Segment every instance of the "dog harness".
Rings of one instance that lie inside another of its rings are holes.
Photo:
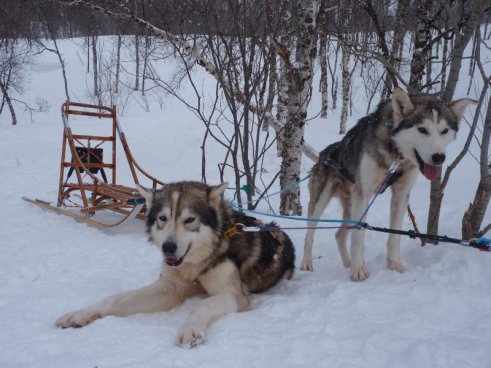
[[[352,183],[354,184],[355,183],[355,179],[347,169],[343,166],[342,166],[338,160],[332,158],[332,151],[329,151],[329,152],[325,158],[320,162],[324,165],[332,168],[339,172],[342,176]]]
[[[389,167],[387,175],[382,183],[379,189],[378,194],[382,194],[386,189],[392,185],[403,175],[403,171],[397,169],[400,163],[404,158],[402,154],[397,148],[393,141],[391,139],[389,142],[389,150],[397,156],[396,161]],[[321,162],[324,165],[332,168],[339,172],[341,175],[352,183],[355,183],[355,179],[345,167],[340,164],[337,160],[333,159],[331,155],[332,151],[331,150]]]

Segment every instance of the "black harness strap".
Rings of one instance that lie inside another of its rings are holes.
[[[476,248],[482,251],[491,251],[491,245],[479,241],[475,239],[467,240],[452,238],[447,236],[427,234],[423,233],[418,233],[412,230],[404,231],[406,230],[399,230],[387,228],[372,226],[367,223],[361,223],[360,227],[370,230],[374,231],[408,236],[413,239],[417,238],[422,239],[452,243],[471,247]]]
[[[379,191],[379,195],[380,194],[384,193],[387,188],[388,188],[393,184],[403,175],[403,171],[392,171],[394,172],[390,172],[385,179]]]

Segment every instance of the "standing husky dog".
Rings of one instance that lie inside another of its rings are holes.
[[[320,153],[319,162],[313,166],[309,183],[310,199],[308,209],[308,218],[319,218],[330,200],[333,196],[339,198],[343,209],[343,219],[360,220],[368,204],[369,200],[379,189],[390,167],[396,160],[400,160],[392,184],[392,194],[390,214],[390,228],[400,229],[409,199],[409,194],[417,176],[418,170],[430,181],[437,178],[445,158],[445,150],[447,145],[454,140],[465,108],[476,101],[468,99],[457,100],[446,104],[435,98],[427,96],[410,98],[402,89],[395,88],[391,101],[381,102],[375,112],[361,119],[346,135],[342,140],[329,146]],[[351,260],[346,247],[348,229],[339,229],[336,234],[336,239],[344,267],[351,267],[350,275],[352,280],[357,281],[365,280],[369,275],[364,259],[364,230],[354,230],[351,235]],[[390,234],[387,245],[387,268],[401,272],[405,270],[400,258],[400,235]],[[303,261],[300,269],[312,271],[312,251],[315,228],[319,224],[315,222],[306,234]]]
[[[235,233],[238,226],[262,226],[258,220],[232,210],[228,202],[222,198],[228,183],[213,187],[195,182],[180,182],[167,185],[161,190],[149,190],[139,186],[139,191],[146,201],[147,209],[147,227],[151,240],[162,250],[164,259],[160,279],[151,285],[135,290],[115,295],[86,308],[62,316],[55,322],[58,327],[81,327],[107,315],[124,316],[136,313],[153,312],[168,310],[180,304],[187,298],[199,292],[205,292],[210,296],[199,303],[177,334],[176,345],[192,347],[203,342],[207,326],[213,321],[226,314],[250,309],[248,293],[266,291],[283,278],[291,279],[294,269],[294,248],[288,236],[280,231]]]

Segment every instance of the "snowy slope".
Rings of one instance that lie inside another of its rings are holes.
[[[227,316],[210,327],[205,345],[191,350],[177,348],[174,344],[175,334],[199,298],[188,300],[184,305],[166,313],[133,316],[126,318],[107,317],[81,329],[57,330],[52,323],[61,314],[99,300],[111,294],[139,287],[154,281],[158,275],[161,260],[159,251],[148,243],[142,222],[136,221],[116,231],[103,231],[42,210],[21,200],[22,195],[52,200],[56,198],[62,131],[58,108],[64,98],[60,71],[53,55],[43,55],[33,70],[28,97],[43,96],[51,103],[50,113],[35,116],[34,124],[24,115],[17,127],[11,127],[5,113],[0,118],[0,192],[2,196],[0,235],[0,367],[273,367],[489,367],[489,342],[491,338],[491,255],[461,246],[445,244],[421,248],[418,241],[402,238],[402,257],[409,270],[403,274],[385,270],[385,236],[377,233],[366,233],[366,258],[372,276],[361,284],[349,281],[348,271],[342,267],[332,232],[318,230],[314,250],[314,273],[297,271],[293,280],[281,284],[264,294],[252,296],[253,311]],[[177,101],[167,99],[162,110],[154,103],[146,113],[135,102],[129,103],[121,120],[137,160],[152,174],[166,181],[200,178],[201,157],[199,147],[203,131],[201,123]],[[441,233],[459,238],[461,217],[472,198],[477,182],[478,165],[467,157],[454,174],[445,195],[441,219]],[[71,93],[79,100],[85,100],[87,78],[76,47],[72,41],[63,41],[60,45],[67,61]],[[307,127],[306,140],[318,150],[338,138],[336,118],[333,114],[328,120],[313,119]],[[429,183],[420,176],[411,195],[411,205],[420,226],[425,228]],[[389,195],[384,195],[375,204],[367,218],[372,225],[387,226]],[[301,260],[304,231],[289,231],[297,250],[297,266]],[[220,156],[219,148],[209,145],[209,182]],[[350,125],[365,113],[365,101],[358,95]],[[463,125],[461,133],[447,155],[453,158],[462,146],[467,127]],[[325,217],[340,218],[338,205],[333,202],[324,213]],[[304,206],[309,202],[306,187],[301,187]],[[305,158],[303,176],[313,164]],[[270,166],[280,164],[276,157],[268,157]],[[468,86],[463,80],[461,92]],[[282,220],[284,227],[293,223]],[[491,220],[489,210],[485,222]],[[130,174],[123,172],[123,181]]]

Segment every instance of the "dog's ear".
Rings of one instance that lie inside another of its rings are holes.
[[[464,98],[465,99],[461,99],[453,101],[448,104],[448,106],[450,109],[454,114],[459,122],[462,118],[465,110],[467,106],[471,104],[475,104],[478,102],[472,99]]]
[[[401,89],[396,87],[393,92],[392,97],[393,119],[395,124],[398,124],[403,118],[405,116],[412,112],[415,108],[408,95],[408,94]]]
[[[150,208],[153,200],[154,192],[152,189],[148,189],[138,184],[136,184],[138,192],[145,198],[146,203],[147,213]]]
[[[209,193],[210,204],[218,206],[218,205],[221,201],[223,197],[223,194],[227,188],[229,184],[228,182],[224,182],[224,183],[211,187],[210,194]]]

